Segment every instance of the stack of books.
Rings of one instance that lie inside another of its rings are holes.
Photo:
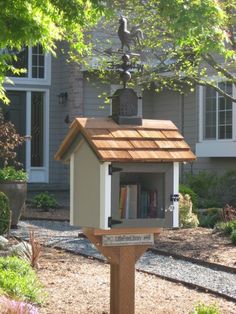
[[[140,184],[125,184],[120,186],[120,195],[119,206],[120,218],[123,219],[152,218],[156,218],[157,216],[158,199],[157,194],[157,190],[142,190]]]

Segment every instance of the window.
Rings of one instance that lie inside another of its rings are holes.
[[[40,92],[32,92],[31,97],[31,167],[40,167],[44,166],[44,111],[44,93]]]
[[[28,69],[28,48],[24,47],[21,51],[17,53],[17,60],[13,60],[12,62],[12,65],[16,68],[21,68]],[[27,72],[25,72],[18,75],[16,76],[19,77],[26,77],[28,76]],[[8,72],[7,75],[12,77],[16,75],[11,72]],[[13,51],[11,52],[15,54],[15,52]],[[9,54],[9,51],[8,52]]]
[[[37,84],[41,82],[47,83],[51,83],[45,81],[51,79],[49,78],[50,72],[49,73],[50,66],[50,54],[44,54],[43,49],[41,45],[38,45],[34,47],[24,47],[21,51],[17,53],[17,60],[15,60],[11,63],[17,68],[22,68],[26,69],[26,72],[19,75],[16,75],[11,72],[8,73],[8,76],[11,77],[14,82],[23,83],[29,83],[31,79],[33,84],[37,79]]]
[[[203,140],[217,140],[232,139],[233,135],[232,124],[232,101],[229,100],[215,91],[213,88],[207,87],[205,90],[203,109]],[[222,82],[218,84],[220,88],[230,94],[232,94],[232,84],[227,82]]]
[[[42,46],[38,45],[37,46],[32,48],[32,78],[44,78],[45,61],[45,57],[43,51]]]

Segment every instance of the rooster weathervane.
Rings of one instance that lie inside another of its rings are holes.
[[[138,71],[143,70],[143,66],[139,64],[132,63],[130,58],[135,56],[139,58],[140,54],[131,52],[130,45],[133,44],[138,44],[140,45],[143,38],[143,33],[141,29],[137,26],[132,27],[131,31],[130,32],[127,28],[127,19],[123,16],[121,16],[119,20],[118,36],[121,42],[121,49],[120,49],[115,53],[121,53],[123,54],[121,60],[122,60],[122,64],[115,64],[114,62],[110,62],[110,68],[115,70],[119,70],[120,72],[120,76],[123,83],[124,88],[127,88],[127,82],[131,80],[131,75],[130,70],[133,69],[137,69]],[[124,47],[127,47],[127,50],[125,51]]]
[[[141,44],[141,40],[143,40],[143,33],[141,29],[136,26],[132,27],[131,31],[130,32],[127,28],[127,19],[123,16],[121,16],[119,20],[119,24],[120,24],[118,31],[118,35],[121,42],[121,48],[122,52],[123,52],[125,45],[128,49],[129,52],[130,50],[130,45],[133,41],[134,44]]]

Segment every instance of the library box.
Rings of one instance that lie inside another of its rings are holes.
[[[179,163],[185,161],[192,161],[196,158],[174,124],[170,121],[162,120],[142,120],[142,125],[119,125],[110,118],[76,118],[72,124],[68,134],[58,150],[55,159],[70,163],[70,221],[72,225],[102,229],[144,227],[177,227],[179,219],[178,214],[178,197]]]

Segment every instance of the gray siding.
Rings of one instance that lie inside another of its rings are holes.
[[[50,185],[54,185],[59,189],[68,188],[69,184],[68,177],[69,179],[69,170],[68,166],[61,163],[55,161],[54,156],[67,132],[69,126],[63,121],[68,113],[68,106],[59,104],[58,94],[62,92],[67,92],[67,85],[69,74],[66,66],[65,55],[64,57],[58,49],[57,58],[53,57],[52,58],[51,76],[50,101],[50,109],[49,132],[49,181]]]
[[[84,116],[87,117],[101,117],[108,116],[110,113],[110,105],[105,103],[105,97],[101,94],[105,92],[108,95],[106,96],[110,96],[110,86],[107,85],[100,82],[99,81],[96,77],[86,74],[84,76]]]

